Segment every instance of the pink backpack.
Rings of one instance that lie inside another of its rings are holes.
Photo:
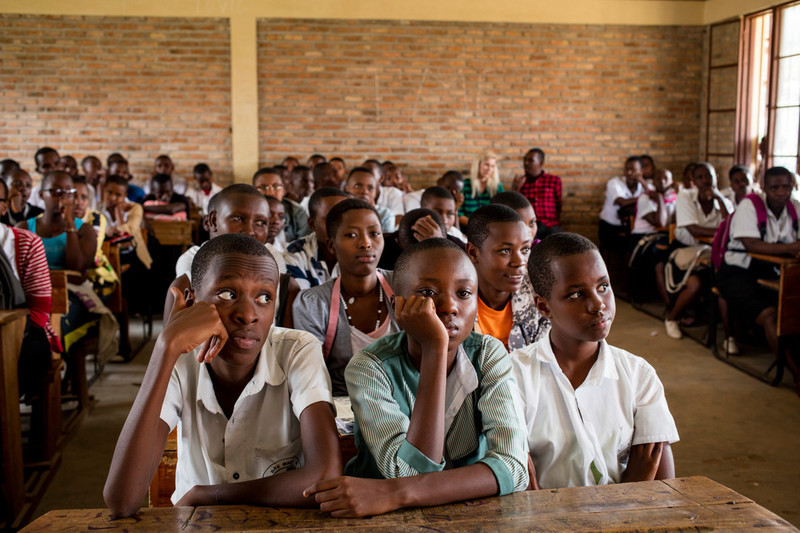
[[[724,261],[724,255],[728,248],[728,243],[730,239],[730,230],[733,214],[731,214],[723,220],[717,229],[712,244],[711,258],[714,268],[718,270],[722,265]],[[767,211],[766,205],[760,196],[754,192],[744,197],[750,199],[754,206],[756,212],[758,229],[763,241],[766,235]],[[792,220],[792,224],[795,234],[798,230],[798,215],[791,199],[786,206],[787,211]]]

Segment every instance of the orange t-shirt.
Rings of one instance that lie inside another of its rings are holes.
[[[490,335],[501,341],[507,349],[509,336],[513,323],[513,318],[510,299],[506,306],[501,310],[495,310],[486,305],[480,297],[478,299],[478,326],[483,334]]]

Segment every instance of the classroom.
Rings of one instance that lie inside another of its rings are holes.
[[[566,529],[800,528],[800,466],[792,459],[800,441],[800,235],[797,212],[800,207],[800,0],[696,0],[444,1],[175,0],[0,1],[0,292],[2,505],[0,530],[219,527],[235,529],[318,528]],[[590,276],[599,281],[556,297],[568,276]],[[225,458],[225,452],[254,444],[255,451]]]

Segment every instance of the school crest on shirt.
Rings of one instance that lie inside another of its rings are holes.
[[[270,476],[300,468],[301,465],[298,457],[293,456],[281,459],[273,463],[266,468],[262,475],[262,477]]]

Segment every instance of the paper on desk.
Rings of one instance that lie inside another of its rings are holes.
[[[349,397],[345,396],[343,397],[334,397],[334,403],[336,411],[336,423],[337,429],[340,435],[352,435],[354,430],[354,418]]]

